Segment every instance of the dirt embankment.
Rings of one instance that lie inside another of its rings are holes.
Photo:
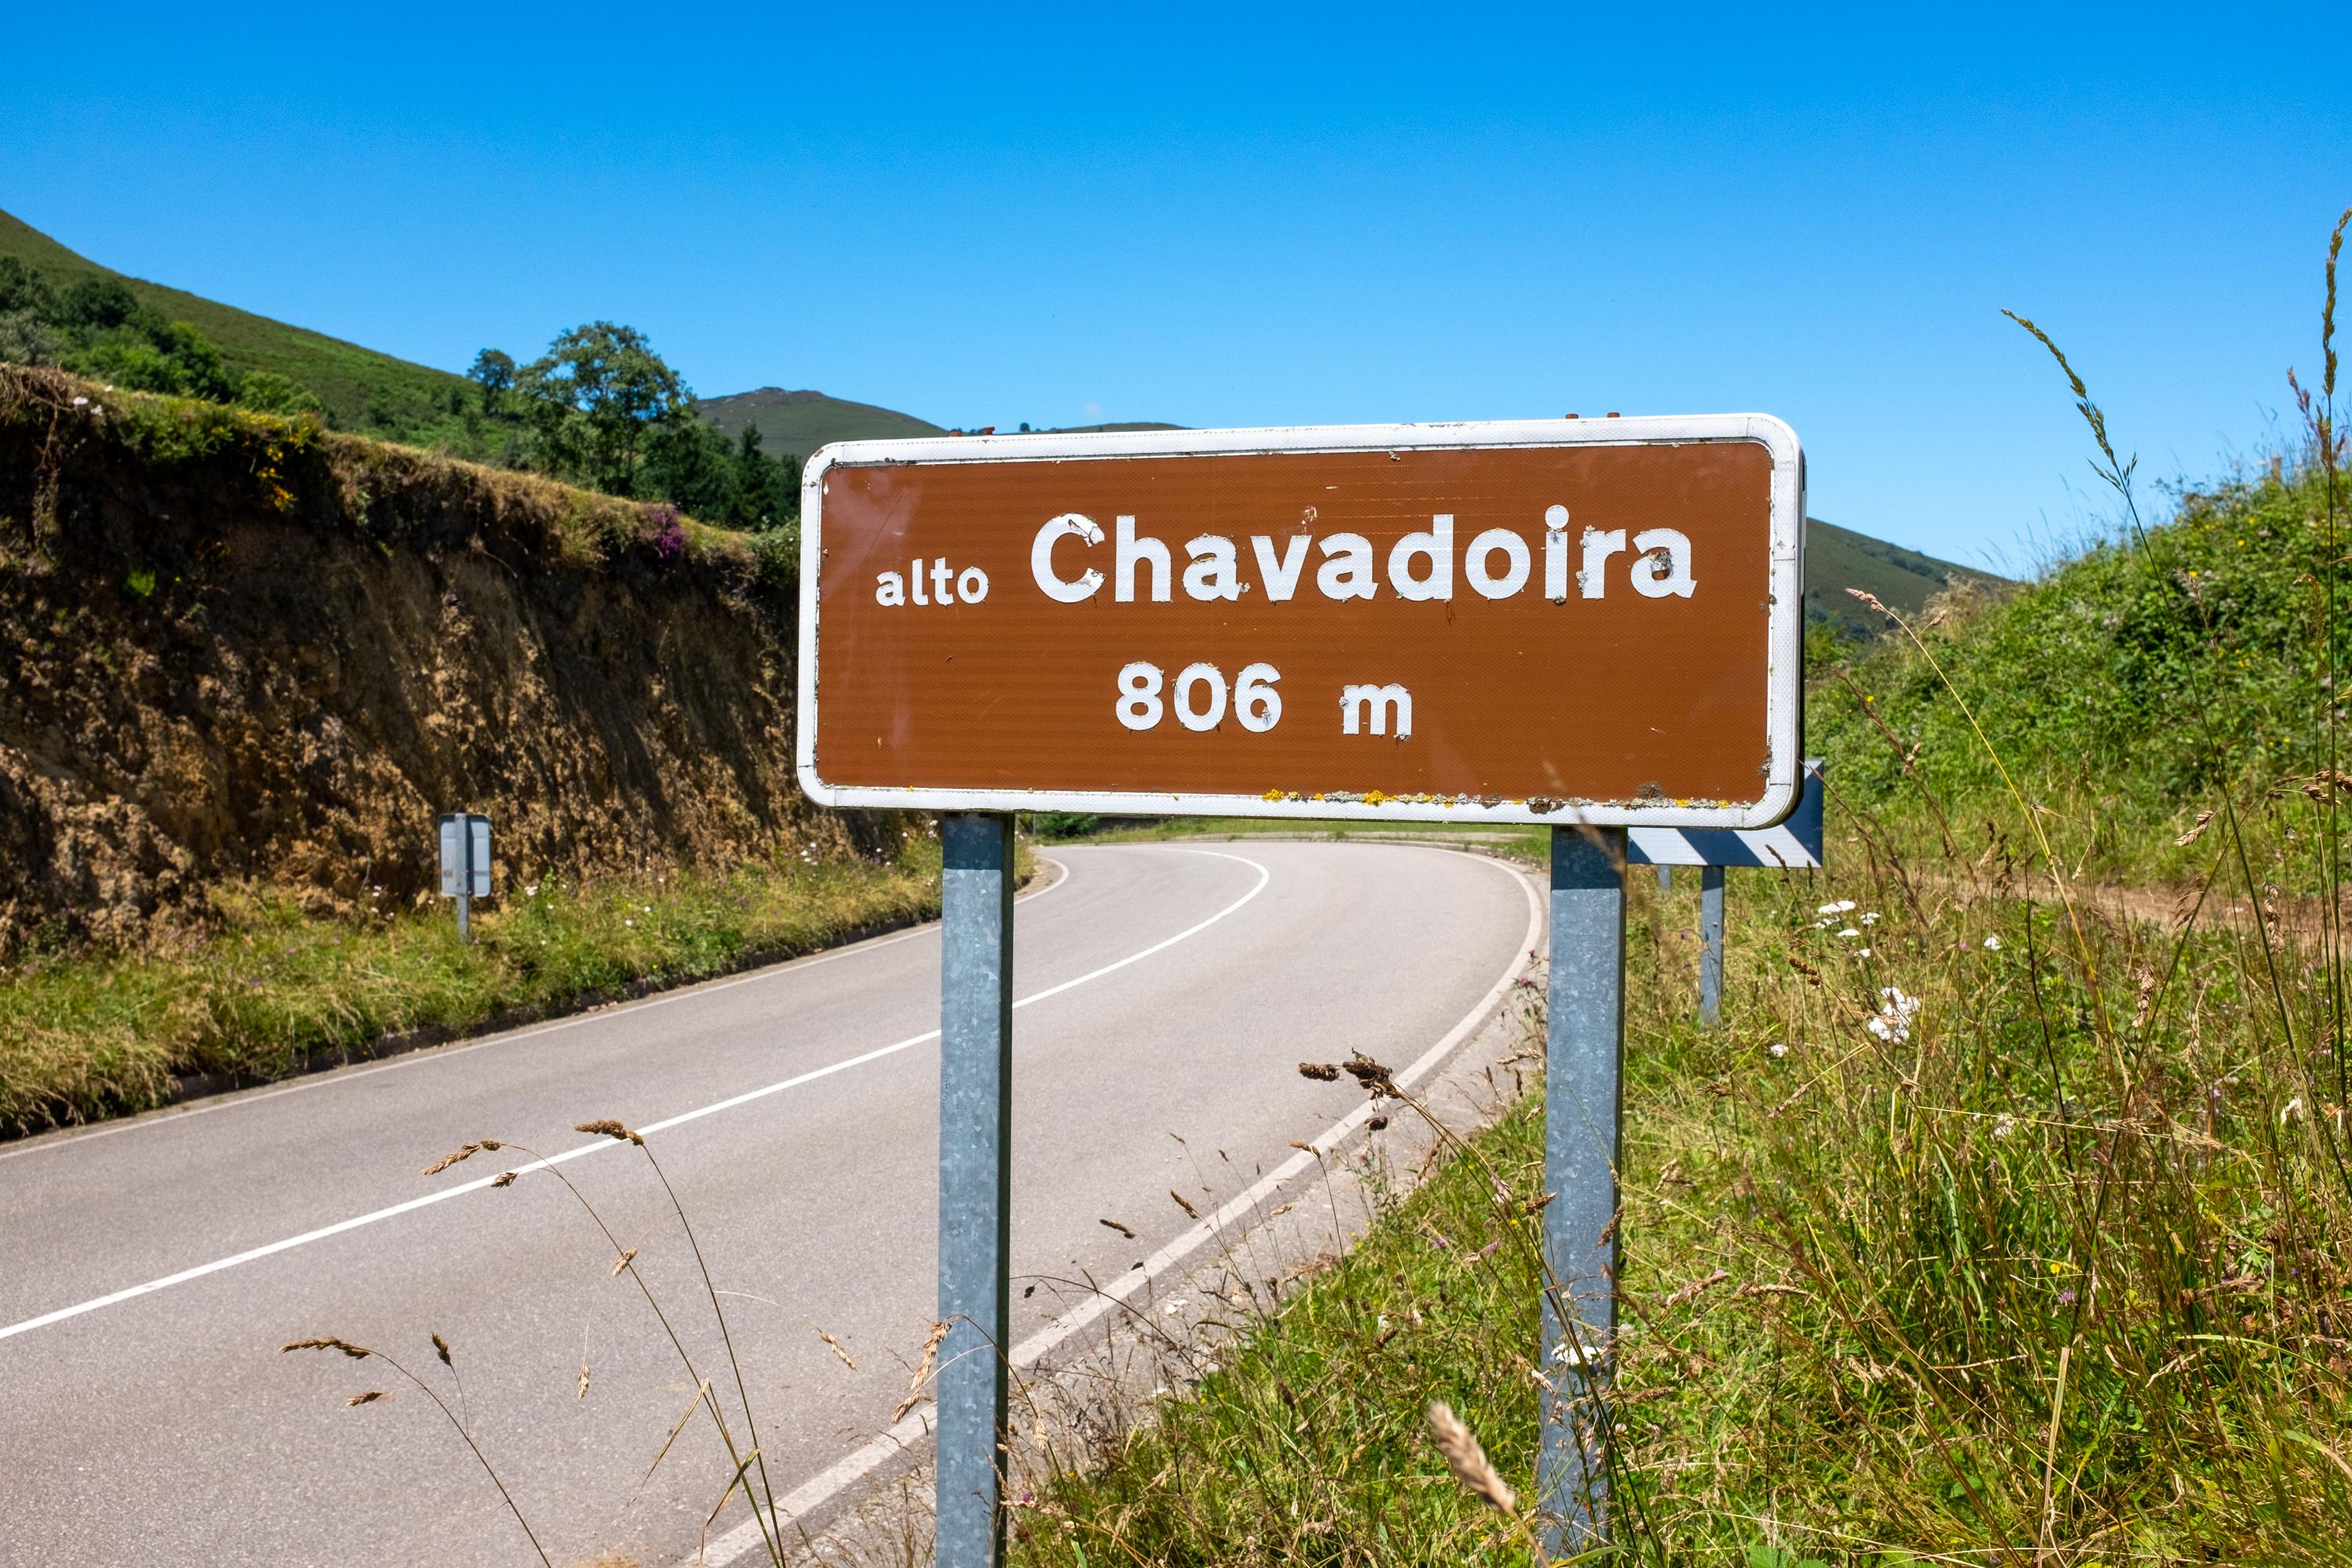
[[[725,862],[860,827],[810,808],[792,780],[790,613],[739,536],[710,533],[628,503],[233,410],[108,393],[58,374],[0,366],[0,950],[53,937],[132,942],[204,921],[211,886],[247,879],[288,887],[321,913],[430,896],[436,813],[472,808],[495,819],[501,875],[593,875],[655,865]]]

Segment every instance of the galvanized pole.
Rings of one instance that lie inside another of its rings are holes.
[[[943,817],[943,952],[940,1054],[940,1178],[939,1220],[939,1319],[949,1325],[940,1352],[936,1394],[936,1562],[940,1568],[997,1568],[1003,1555],[1003,1477],[1008,1401],[1011,1052],[1013,824],[1009,815],[954,814]]]
[[[1702,1026],[1712,1027],[1719,1021],[1725,952],[1725,868],[1711,864],[1703,868],[1701,889],[1701,929],[1702,945],[1699,973],[1699,1016]]]
[[[461,945],[469,942],[469,908],[474,868],[472,863],[472,837],[469,822],[461,816],[458,827],[459,851],[459,873],[456,904],[457,934]]]
[[[1551,839],[1545,1182],[1544,1253],[1550,1278],[1541,1321],[1545,1377],[1537,1481],[1548,1553],[1558,1557],[1603,1543],[1609,1537],[1606,1396],[1612,1373],[1616,1273],[1625,912],[1624,830],[1555,827]]]

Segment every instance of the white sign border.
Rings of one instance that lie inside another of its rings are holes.
[[[1322,820],[1496,823],[1753,829],[1780,823],[1796,805],[1801,771],[1803,464],[1800,441],[1789,425],[1766,414],[1063,434],[1044,433],[857,441],[829,444],[810,458],[803,476],[797,734],[797,777],[809,798],[824,806],[950,811],[1042,811],[1102,815],[1187,815]],[[820,777],[816,757],[818,584],[823,557],[823,480],[833,466],[1457,448],[1643,446],[1726,442],[1759,443],[1770,454],[1770,577],[1766,708],[1769,760],[1764,791],[1753,804],[1717,806],[1574,802],[1539,812],[1522,800],[1497,804],[1391,798],[1379,805],[1329,800],[1270,800],[1261,795],[833,785]]]

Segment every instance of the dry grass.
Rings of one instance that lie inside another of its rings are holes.
[[[918,828],[892,860],[810,859],[791,853],[726,874],[680,872],[582,885],[512,879],[507,898],[476,914],[474,944],[459,944],[446,908],[348,922],[305,916],[290,898],[252,889],[222,892],[223,931],[164,952],[125,955],[83,952],[28,956],[0,969],[0,1129],[22,1131],[144,1109],[167,1100],[185,1073],[239,1082],[267,1079],[379,1049],[389,1036],[423,1038],[540,1016],[635,991],[694,981],[827,946],[858,931],[935,914],[939,895],[937,844]]]

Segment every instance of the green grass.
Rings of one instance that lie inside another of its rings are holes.
[[[216,895],[222,930],[174,952],[121,955],[80,952],[32,956],[0,970],[0,1129],[21,1131],[146,1109],[165,1102],[184,1073],[248,1081],[298,1072],[324,1054],[364,1053],[387,1036],[419,1030],[455,1032],[562,1011],[630,990],[683,984],[826,946],[866,929],[934,915],[940,900],[937,843],[917,833],[894,861],[806,861],[788,855],[725,873],[678,871],[589,884],[520,881],[475,913],[475,943],[459,944],[446,907],[349,922],[307,918],[289,897],[266,889],[225,889]]]
[[[1966,902],[1910,903],[1896,867],[1869,874],[1849,843],[1839,878],[1737,877],[1727,1022],[1708,1034],[1691,1024],[1694,899],[1633,882],[1627,1059],[1624,1276],[1615,1462],[1626,1557],[1662,1563],[2336,1563],[2352,1500],[2347,1336],[2352,1330],[2352,1197],[2314,1116],[2333,1068],[2285,1045],[2252,964],[2228,937],[2199,935],[2138,1026],[2098,1028],[2091,976],[2130,977],[2170,964],[2163,931],[2094,929],[2084,949],[2016,884]],[[1539,1103],[1530,1100],[1479,1138],[1183,1400],[1024,1511],[1024,1563],[1523,1563],[1517,1534],[1453,1482],[1421,1423],[1429,1400],[1451,1403],[1527,1499],[1535,1442],[1537,1306],[1543,1286],[1519,1204],[1540,1190]],[[1923,999],[1913,1040],[1880,1040],[1866,1029],[1890,984]],[[1856,899],[1857,939],[1815,911],[1832,893]],[[2303,1020],[2321,1003],[2308,974],[2288,994]]]
[[[2203,851],[2173,843],[2228,790],[2256,797],[2297,790],[2328,763],[2321,584],[2330,569],[2321,474],[2265,476],[2186,498],[2174,522],[2151,531],[2146,552],[2123,543],[2098,547],[2016,594],[1960,599],[1941,625],[1917,625],[1924,647],[1893,636],[1814,684],[1808,702],[1809,748],[1830,760],[1846,802],[1902,838],[1940,836],[1944,820],[1973,855],[1988,851],[1987,821],[2010,805],[1995,750],[2029,801],[2068,826],[2069,869],[2094,879],[2166,884],[2190,876]],[[2305,857],[2284,870],[2298,891],[2312,891],[2316,864]],[[2337,625],[2335,659],[2345,662],[2352,638]],[[1971,710],[1993,751],[1977,738]]]

